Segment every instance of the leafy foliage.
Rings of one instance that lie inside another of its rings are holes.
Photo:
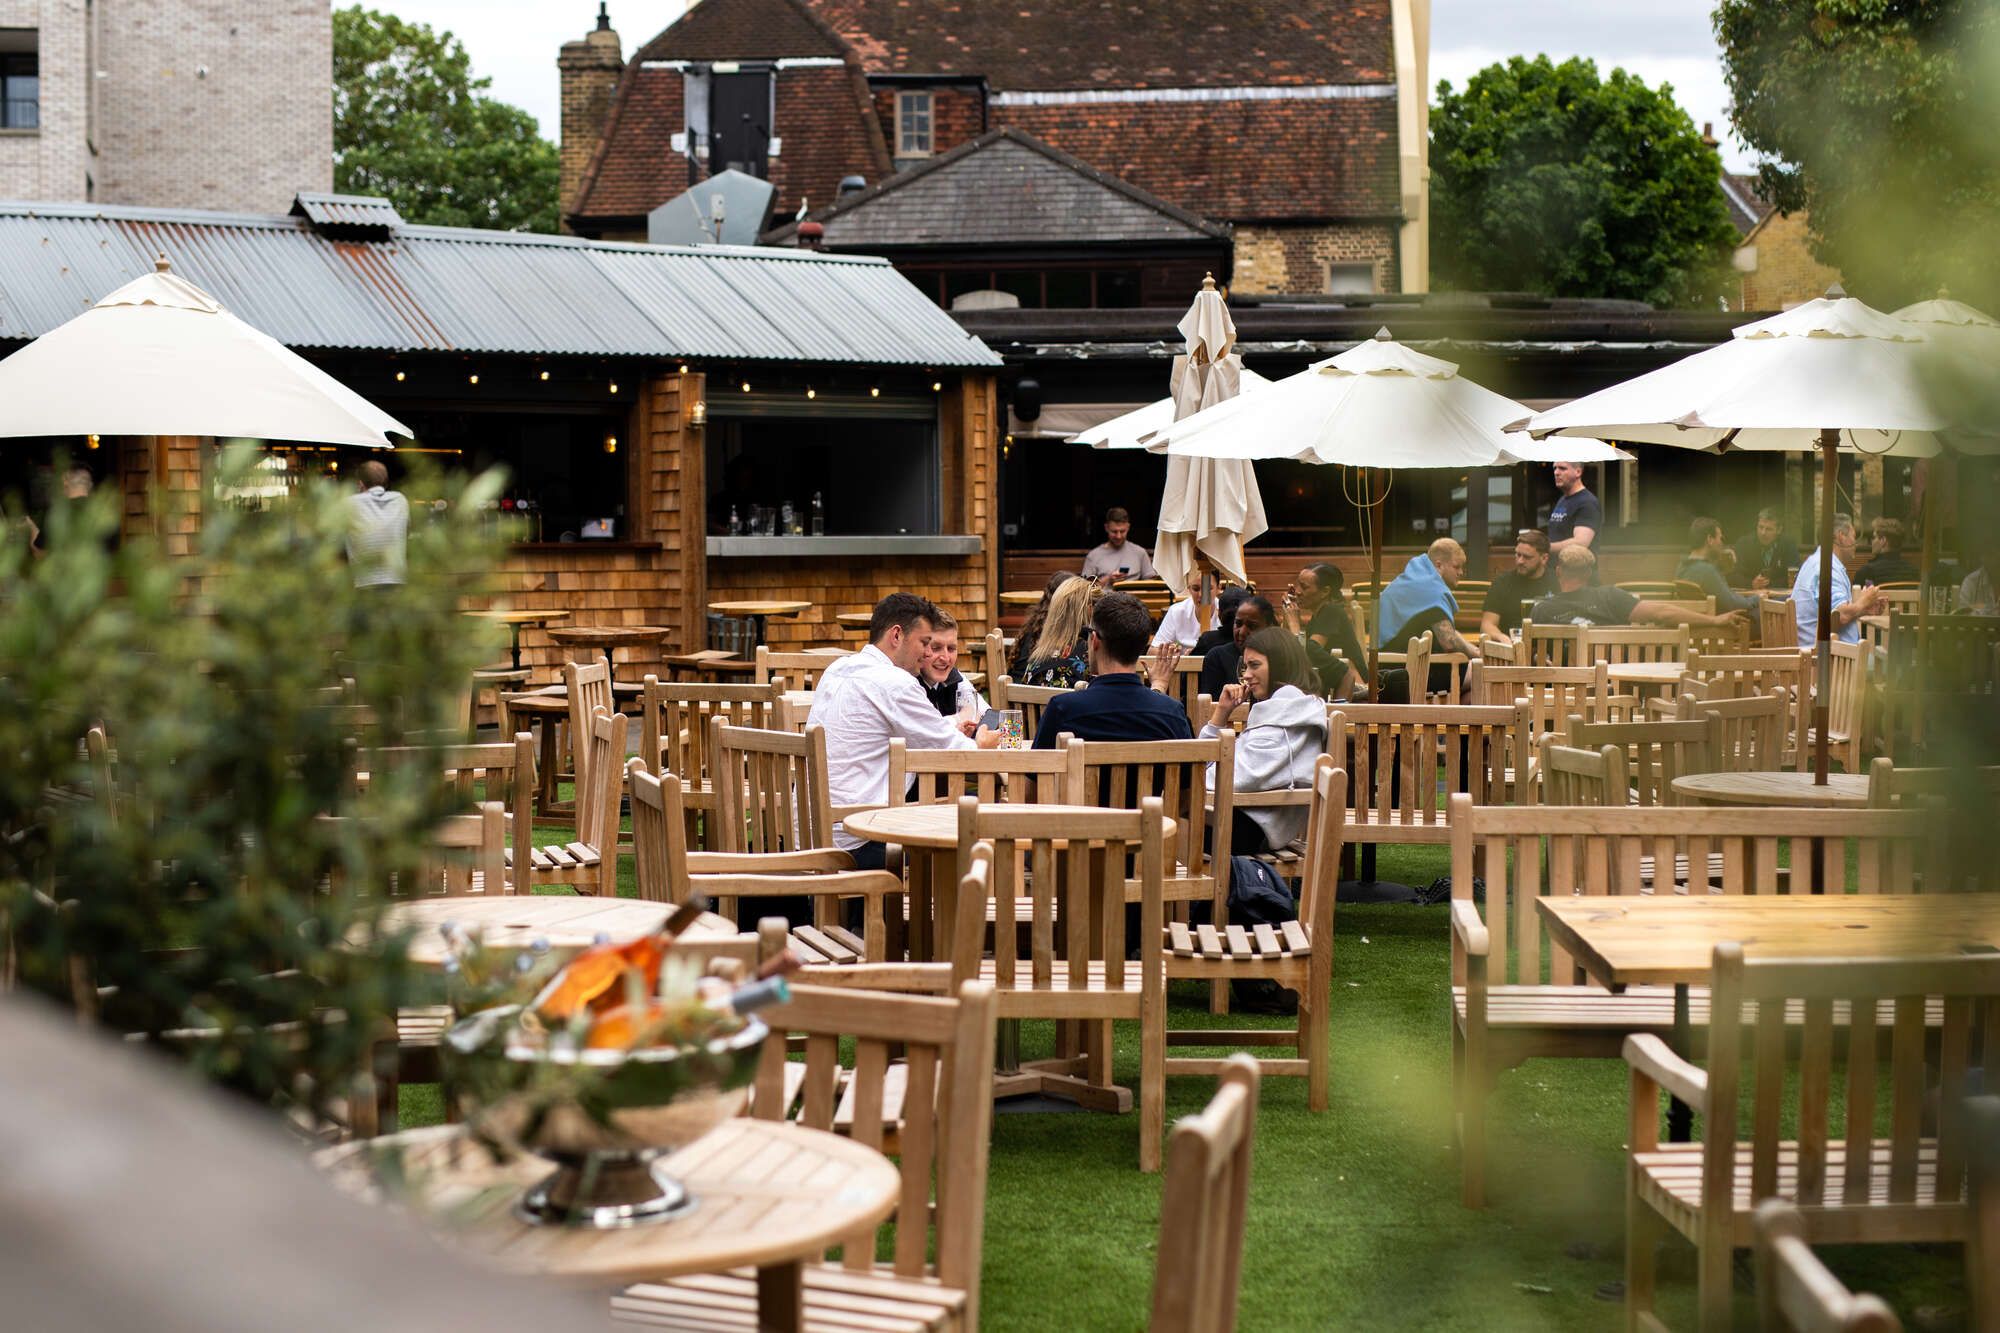
[[[1524,290],[1565,297],[1619,297],[1672,306],[1713,302],[1721,293],[1734,234],[1720,189],[1720,161],[1664,86],[1656,90],[1620,68],[1601,81],[1594,62],[1573,58],[1558,65],[1542,56],[1513,58],[1475,73],[1460,93],[1441,81],[1432,115],[1432,259],[1438,286],[1463,290]]]
[[[1778,208],[1808,211],[1818,257],[1839,269],[1854,293],[1885,309],[1933,295],[1942,284],[1967,301],[1990,306],[2000,293],[1992,240],[2000,226],[2000,139],[1992,131],[2000,110],[2000,9],[1987,0],[1720,0],[1713,15],[1740,136],[1767,158],[1759,176]]]
[[[394,941],[354,944],[351,931],[370,932],[390,883],[414,883],[433,826],[462,801],[424,767],[382,774],[356,792],[353,747],[403,743],[458,722],[468,674],[498,649],[494,630],[457,612],[458,597],[497,562],[498,538],[477,510],[499,487],[490,476],[467,483],[424,482],[417,493],[447,498],[443,513],[417,512],[409,540],[409,584],[389,589],[357,589],[341,555],[349,512],[345,494],[327,481],[268,514],[209,501],[195,555],[170,559],[147,537],[106,549],[118,520],[115,492],[51,514],[48,557],[35,559],[18,536],[0,551],[0,745],[11,761],[0,769],[0,918],[10,930],[17,980],[122,1030],[182,1049],[212,1078],[262,1100],[307,1090],[316,1101],[346,1091],[399,1006],[418,1001],[416,978]],[[116,752],[108,785],[78,753],[87,728],[102,725]],[[227,453],[213,469],[221,490],[255,476],[252,452]]]
[[[356,5],[333,12],[335,183],[340,191],[387,196],[407,220],[427,224],[552,233],[558,228],[559,156],[557,148],[540,136],[536,120],[521,109],[483,95],[491,79],[473,77],[465,49],[453,35]]]

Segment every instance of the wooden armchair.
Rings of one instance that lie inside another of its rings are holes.
[[[832,663],[847,655],[845,651],[829,652],[774,652],[764,645],[759,645],[756,652],[753,682],[758,685],[776,684],[780,691],[810,691],[815,689],[820,678]]]
[[[1256,1062],[1240,1054],[1222,1063],[1221,1086],[1202,1112],[1176,1122],[1169,1144],[1166,1183],[1163,1193],[1151,1316],[1146,1325],[1151,1333],[1232,1333],[1235,1326],[1260,1080]]]
[[[1626,1327],[1654,1327],[1655,1248],[1666,1235],[1678,1232],[1696,1245],[1698,1323],[1703,1330],[1730,1328],[1733,1251],[1753,1244],[1753,1208],[1773,1197],[1797,1205],[1813,1235],[1845,1243],[1949,1242],[1964,1239],[1973,1223],[1966,1189],[1971,1133],[1963,1107],[1973,1030],[2000,1031],[2000,957],[1955,955],[1854,961],[1745,959],[1741,944],[1726,941],[1714,949],[1705,1070],[1680,1058],[1655,1034],[1632,1035],[1622,1045],[1631,1076],[1628,1172]],[[1695,1110],[1706,1136],[1702,1143],[1659,1143],[1660,1091],[1669,1091]],[[1796,1138],[1780,1135],[1788,1081],[1795,1086]],[[1879,1087],[1888,1090],[1887,1138],[1877,1136]],[[1834,1061],[1845,1064],[1845,1098],[1831,1096]],[[1933,1043],[1925,1012],[1942,1008],[1943,1032]],[[1804,1012],[1795,1045],[1789,1038],[1787,1007]],[[1934,1127],[1925,1104],[1931,1087],[1941,1090]],[[1751,1134],[1739,1142],[1736,1127],[1746,1122]]]
[[[1595,749],[1561,745],[1553,735],[1544,735],[1538,741],[1535,768],[1528,785],[1530,793],[1541,805],[1575,807],[1626,806],[1630,789],[1626,775],[1626,757],[1621,746],[1607,743]]]
[[[1796,710],[1788,691],[1777,686],[1772,693],[1721,699],[1704,699],[1683,693],[1677,705],[1680,720],[1712,721],[1716,729],[1710,758],[1716,772],[1779,771],[1785,757],[1786,728]]]
[[[1509,798],[1511,772],[1526,773],[1530,716],[1527,706],[1510,702],[1505,705],[1374,705],[1347,703],[1331,706],[1331,715],[1344,719],[1344,736],[1329,735],[1331,752],[1346,759],[1349,811],[1344,831],[1345,841],[1366,847],[1384,843],[1444,845],[1449,839],[1448,817],[1437,801],[1440,763],[1445,792],[1465,794],[1476,804],[1505,803]]]
[[[1829,679],[1826,728],[1830,762],[1839,762],[1842,772],[1857,773],[1865,771],[1864,738],[1864,715],[1866,704],[1865,665],[1861,645],[1834,640],[1827,643]],[[1809,726],[1801,734],[1796,756],[1799,772],[1812,767],[1817,731]],[[1808,672],[1815,669],[1808,663]]]
[[[1669,627],[1585,627],[1581,641],[1581,664],[1602,662],[1609,664],[1683,662],[1687,659],[1689,648],[1689,629],[1685,625]]]
[[[1582,649],[1583,627],[1575,625],[1549,625],[1523,620],[1523,642],[1530,665],[1554,667],[1576,667],[1590,664]]]
[[[1470,667],[1468,703],[1477,706],[1500,707],[1524,704],[1528,711],[1529,736],[1534,739],[1547,732],[1567,741],[1568,719],[1577,715],[1593,721],[1606,720],[1611,696],[1607,665],[1601,662],[1582,667],[1558,667],[1539,664],[1512,667],[1479,663]],[[1523,753],[1519,767],[1525,770],[1527,757]]]
[[[785,1039],[766,1040],[752,1104],[753,1116],[782,1119],[802,1094],[798,1124],[846,1133],[860,1143],[895,1154],[902,1183],[900,1201],[883,1234],[893,1227],[893,1256],[879,1263],[876,1232],[846,1238],[841,1261],[807,1264],[796,1300],[803,1328],[892,1330],[904,1333],[973,1333],[979,1328],[978,1301],[992,1109],[991,1074],[997,1019],[992,984],[972,981],[947,997],[797,985],[789,1003],[763,1012],[774,1033],[804,1038],[805,1063],[787,1062]],[[759,1280],[752,1274],[731,1271],[634,1286],[612,1300],[613,1316],[623,1322],[691,1329],[760,1327]],[[843,1070],[837,1057],[842,1042],[853,1042],[853,1066]]]
[[[507,872],[489,881],[481,867],[466,892],[519,892],[510,868],[516,863],[530,863],[536,840],[530,810],[536,779],[533,736],[520,732],[511,742],[387,747],[357,752],[357,780],[372,783],[409,766],[426,780],[441,779],[465,802],[494,802],[501,808],[503,828],[501,858]]]
[[[509,849],[509,868],[518,885],[523,850],[526,854],[529,884],[567,884],[580,893],[598,893],[607,883],[605,865],[611,864],[610,886],[615,890],[615,868],[629,720],[623,715],[599,709],[583,733],[577,747],[583,756],[577,763],[581,774],[574,807],[574,839],[534,846],[532,830],[528,835],[530,845],[524,847],[521,840],[524,822],[517,813],[513,844]]]
[[[1780,597],[1765,596],[1758,601],[1760,642],[1765,649],[1798,648],[1798,626],[1795,607],[1788,596]]]

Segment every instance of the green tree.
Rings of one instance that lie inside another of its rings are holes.
[[[521,109],[483,95],[491,79],[473,77],[468,54],[454,35],[356,5],[333,12],[335,185],[341,191],[387,196],[406,219],[416,223],[552,233],[559,228],[559,156],[557,148],[540,136],[536,120]]]
[[[1707,303],[1719,297],[1734,236],[1720,189],[1720,161],[1663,85],[1657,90],[1619,68],[1601,80],[1593,62],[1573,58],[1558,65],[1540,56],[1511,58],[1473,74],[1460,93],[1441,81],[1432,115],[1432,220],[1434,274],[1439,287],[1463,290],[1527,290],[1554,296],[1629,298],[1671,307]]]
[[[1739,136],[1767,158],[1759,173],[1774,203],[1788,211],[1806,209],[1819,258],[1840,269],[1853,292],[1886,309],[1929,295],[1946,283],[1963,299],[1990,304],[1999,294],[1993,240],[2000,231],[2000,137],[1993,128],[2000,113],[2000,9],[1989,0],[1719,0],[1714,15]]]

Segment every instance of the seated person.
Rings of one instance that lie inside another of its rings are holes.
[[[1713,596],[1717,611],[1755,611],[1759,598],[1753,594],[1740,594],[1730,589],[1721,565],[1725,550],[1722,526],[1717,520],[1705,516],[1692,519],[1689,530],[1689,549],[1677,568],[1675,577],[1698,585],[1704,595]]]
[[[1871,558],[1853,573],[1853,582],[1864,587],[1900,582],[1915,583],[1920,580],[1920,569],[1903,554],[1905,530],[1902,521],[1889,517],[1879,517],[1873,520],[1871,531]]]
[[[1040,599],[1028,615],[1017,633],[1008,666],[1008,673],[1017,683],[1023,677],[1033,649],[1038,640],[1054,597],[1063,585],[1078,576],[1066,571],[1056,571],[1049,576]]]
[[[1199,735],[1202,740],[1221,735],[1237,705],[1247,700],[1252,705],[1234,751],[1234,789],[1240,793],[1309,788],[1315,763],[1326,747],[1328,708],[1312,687],[1316,684],[1299,638],[1279,627],[1264,627],[1249,635],[1242,651],[1241,683],[1225,685]],[[1251,855],[1283,848],[1304,833],[1308,812],[1303,806],[1234,810],[1231,845],[1235,854]]]
[[[1127,539],[1131,525],[1129,513],[1123,507],[1113,507],[1107,511],[1104,524],[1106,541],[1085,554],[1081,572],[1083,577],[1093,579],[1108,587],[1125,578],[1154,579],[1158,574],[1145,549]]]
[[[1039,635],[1029,651],[1026,663],[1014,683],[1045,688],[1070,688],[1089,677],[1090,671],[1085,653],[1085,635],[1092,607],[1100,594],[1099,586],[1087,579],[1071,578],[1056,592]]]
[[[1170,674],[1181,653],[1175,648],[1161,653],[1154,665],[1154,683],[1150,686],[1138,673],[1138,660],[1146,653],[1152,620],[1136,597],[1114,592],[1103,595],[1092,612],[1088,632],[1088,687],[1053,699],[1045,706],[1034,740],[1034,749],[1054,749],[1057,737],[1066,732],[1081,739],[1131,741],[1192,739],[1192,733],[1184,707],[1157,687]]]
[[[1216,627],[1200,635],[1190,651],[1191,656],[1203,657],[1213,649],[1234,641],[1233,623],[1237,609],[1245,599],[1253,595],[1251,589],[1231,584],[1218,594]]]
[[[910,593],[893,593],[877,604],[871,618],[869,643],[858,652],[834,661],[824,672],[815,690],[806,725],[825,729],[829,794],[834,807],[886,803],[889,741],[900,736],[911,749],[997,748],[1003,737],[1000,731],[952,722],[939,714],[917,678],[938,612],[926,598]],[[853,855],[858,868],[879,869],[885,865],[885,848],[835,827],[834,846]]]
[[[1983,615],[2000,615],[2000,597],[1996,597],[1996,585],[2000,585],[2000,543],[1989,539],[1982,552],[1980,566],[1966,576],[1959,586],[1958,610],[1965,613]]]
[[[1536,624],[1612,627],[1635,625],[1708,625],[1748,622],[1748,613],[1740,611],[1709,614],[1689,610],[1663,602],[1642,599],[1616,586],[1595,584],[1597,558],[1586,548],[1573,547],[1557,552],[1554,562],[1559,592],[1535,605],[1530,618]]]
[[[1754,532],[1739,539],[1733,546],[1735,566],[1731,573],[1732,585],[1761,591],[1781,585],[1791,570],[1799,565],[1797,544],[1784,534],[1780,512],[1774,508],[1764,508],[1758,513]]]
[[[1851,517],[1841,512],[1834,517],[1830,585],[1832,618],[1828,637],[1842,642],[1859,643],[1861,617],[1879,612],[1886,603],[1886,596],[1874,587],[1856,591],[1851,572],[1856,565],[1857,534]],[[1797,646],[1801,649],[1814,649],[1819,629],[1819,608],[1821,551],[1817,547],[1802,560],[1791,594],[1798,631]]]
[[[1514,552],[1514,568],[1493,580],[1483,608],[1481,630],[1482,637],[1505,639],[1519,626],[1526,612],[1526,604],[1536,602],[1556,591],[1548,537],[1540,529],[1522,529],[1517,534]]]
[[[959,653],[958,630],[956,619],[941,608],[936,609],[928,650],[919,669],[919,680],[931,702],[941,715],[948,718],[958,718],[968,715],[977,718],[986,711],[986,701],[955,666]]]
[[[1220,697],[1224,686],[1238,681],[1242,649],[1250,634],[1276,623],[1272,605],[1263,596],[1249,595],[1237,606],[1232,623],[1232,639],[1203,655],[1199,691],[1214,700]]]
[[[1467,557],[1461,544],[1447,537],[1434,540],[1426,553],[1412,558],[1401,573],[1384,587],[1378,612],[1378,643],[1382,652],[1407,652],[1410,641],[1429,631],[1433,637],[1433,653],[1461,653],[1473,659],[1480,655],[1478,647],[1465,639],[1456,628],[1457,601],[1453,589],[1464,575]],[[1420,693],[1449,689],[1451,669],[1443,664],[1432,666],[1427,683],[1408,682],[1409,697],[1415,701]],[[1568,548],[1588,553],[1588,546],[1575,542]]]
[[[1168,643],[1178,644],[1184,649],[1193,648],[1205,632],[1201,627],[1201,614],[1197,602],[1203,578],[1213,578],[1213,571],[1205,562],[1198,560],[1195,568],[1190,574],[1184,596],[1168,607],[1152,637],[1152,645],[1156,650]],[[1212,618],[1217,613],[1211,608]],[[1211,595],[1215,595],[1211,582]]]
[[[1315,562],[1303,567],[1286,595],[1284,627],[1303,638],[1309,662],[1320,678],[1321,693],[1349,697],[1365,695],[1358,673],[1368,663],[1342,597],[1343,579],[1339,568],[1327,562]]]

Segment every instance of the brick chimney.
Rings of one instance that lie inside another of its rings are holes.
[[[574,208],[583,175],[601,139],[614,91],[624,68],[621,39],[611,27],[606,3],[601,0],[595,28],[582,39],[563,44],[557,63],[560,73],[560,205],[565,216]]]

